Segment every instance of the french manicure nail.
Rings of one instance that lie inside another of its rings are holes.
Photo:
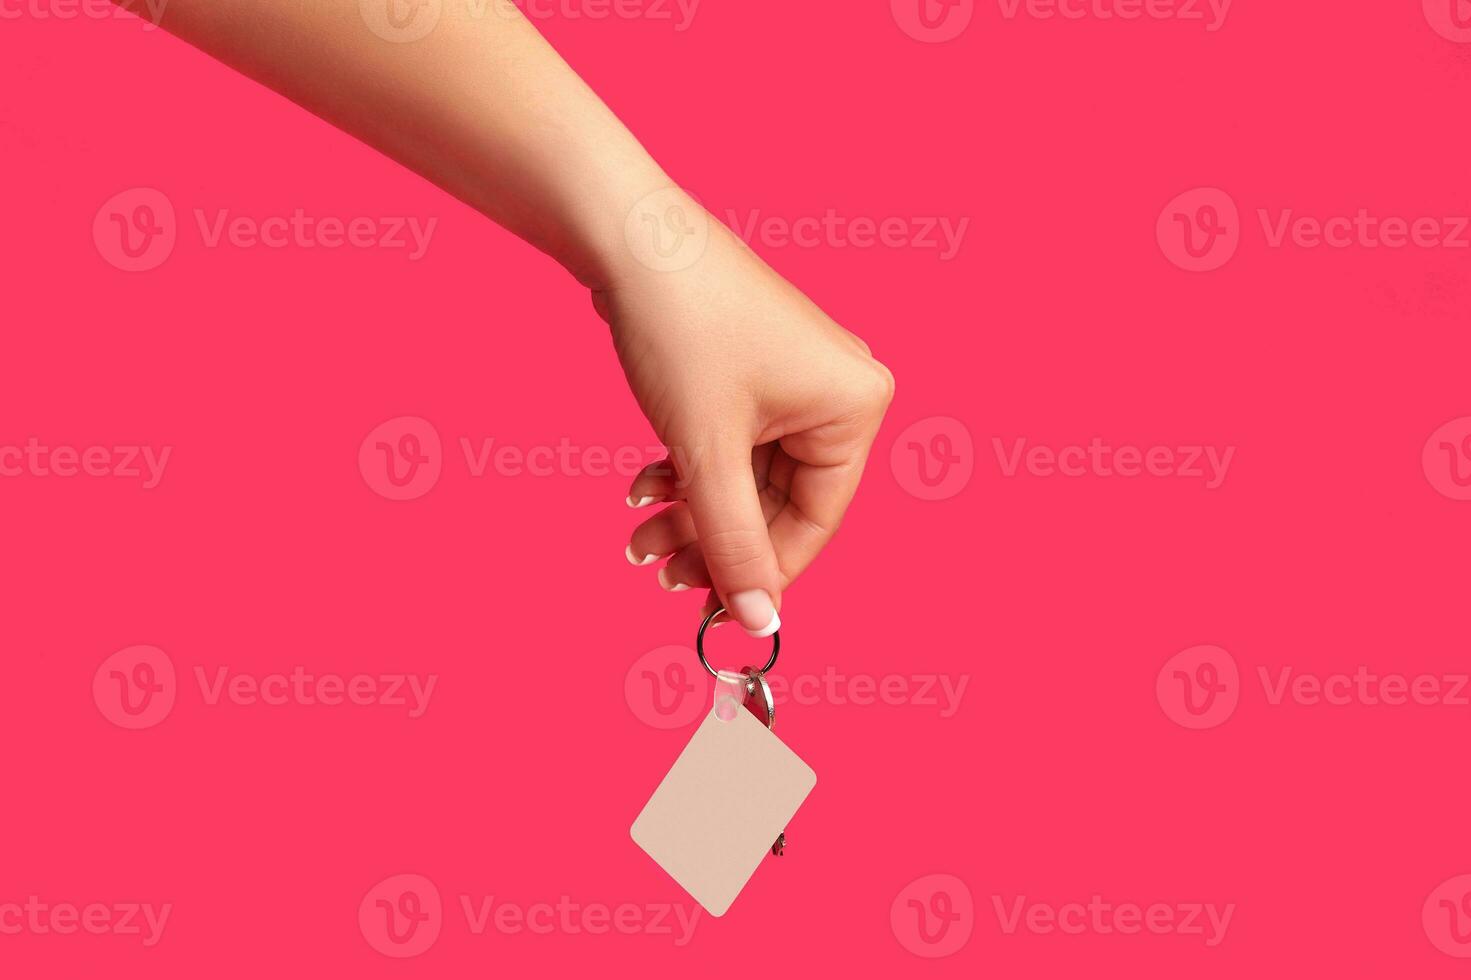
[[[748,634],[758,638],[770,636],[780,628],[781,622],[770,596],[763,590],[749,590],[730,595],[728,602],[728,613],[741,624]]]
[[[667,568],[660,568],[657,576],[659,583],[666,591],[677,592],[688,590],[690,586],[684,583],[675,582],[669,575]]]
[[[630,545],[625,548],[625,556],[631,565],[638,566],[645,566],[657,560],[658,555],[647,555],[640,559],[636,557]]]
[[[652,496],[644,496],[636,499],[631,495],[627,497],[626,502],[629,507],[635,509],[640,509],[648,506],[656,502],[659,498]]]

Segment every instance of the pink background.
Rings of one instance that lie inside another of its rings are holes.
[[[668,596],[621,555],[633,522],[620,475],[470,475],[458,442],[612,448],[652,444],[587,299],[553,264],[432,187],[251,82],[134,19],[53,16],[61,0],[26,0],[3,23],[3,334],[0,445],[172,447],[162,481],[27,473],[0,478],[4,536],[0,902],[172,904],[164,936],[0,934],[5,976],[558,975],[748,976],[754,971],[973,976],[1461,976],[1468,880],[1466,705],[1272,704],[1259,673],[1453,675],[1468,671],[1466,602],[1471,510],[1449,464],[1471,467],[1471,268],[1467,249],[1271,246],[1257,215],[1465,216],[1471,46],[1435,30],[1435,4],[1234,3],[1219,30],[1181,19],[1046,19],[981,2],[953,41],[931,45],[904,33],[904,4],[704,0],[685,32],[666,20],[547,16],[540,27],[647,144],[717,214],[971,220],[952,262],[925,248],[754,246],[871,346],[897,375],[899,392],[848,525],[787,599],[779,677],[968,678],[958,711],[822,695],[779,710],[777,731],[819,774],[783,859],[768,859],[724,920],[701,916],[687,946],[668,935],[471,932],[459,902],[691,903],[628,838],[628,826],[693,727],[659,728],[633,668],[676,683],[661,698],[707,697],[689,647],[699,594]],[[429,250],[205,247],[193,209],[236,214],[438,219]],[[194,672],[266,675],[301,667],[315,675],[437,674],[428,708],[207,703]],[[1099,438],[1113,446],[1235,448],[1226,479],[1005,475],[992,439],[1061,448]],[[1006,932],[995,904],[1088,902],[1235,905],[1222,943],[1197,935]],[[120,272],[92,231],[105,202],[130,188],[156,188],[178,212],[174,252],[150,272]],[[400,416],[426,419],[441,438],[439,481],[414,501],[385,500],[358,468],[367,433]],[[359,905],[396,874],[424,875],[443,898],[437,937],[413,960],[380,955]],[[99,667],[139,644],[158,649],[177,670],[165,718],[138,731],[112,723]],[[1234,253],[1212,272],[1180,269],[1166,204],[1201,187],[1239,210]],[[1236,708],[1212,727],[1177,725],[1166,662],[1225,664]],[[945,500],[922,500],[912,441],[963,468]],[[957,917],[928,944],[916,907]],[[725,659],[760,653],[722,634]]]

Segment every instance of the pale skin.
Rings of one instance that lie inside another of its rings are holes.
[[[664,589],[711,588],[704,611],[721,607],[753,635],[767,635],[779,626],[783,593],[833,537],[850,503],[894,388],[893,377],[858,337],[839,326],[675,185],[606,106],[506,0],[443,4],[431,31],[411,41],[390,40],[414,8],[406,2],[375,31],[358,0],[167,0],[160,26],[401,162],[553,257],[592,293],[594,309],[607,323],[631,390],[673,461],[645,469],[628,488],[630,507],[664,506],[632,531],[626,554],[635,565],[651,565],[668,556],[656,577]],[[641,249],[635,230],[667,217],[686,230],[699,229],[702,246],[670,263]]]

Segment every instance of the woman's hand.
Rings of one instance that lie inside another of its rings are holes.
[[[634,532],[629,557],[674,555],[659,575],[666,589],[712,585],[719,600],[746,629],[765,635],[777,629],[781,593],[832,537],[852,497],[894,383],[862,342],[836,325],[671,182],[638,142],[511,4],[496,5],[496,17],[444,3],[412,38],[357,0],[169,0],[161,26],[379,148],[554,257],[593,291],[638,401],[671,452],[672,472],[646,472],[630,489],[632,503],[672,502]]]
[[[594,304],[610,326],[620,360],[639,404],[670,453],[669,459],[645,469],[630,486],[628,504],[636,508],[669,503],[633,531],[626,555],[637,566],[672,556],[657,574],[664,589],[713,588],[705,611],[720,605],[751,634],[764,637],[778,629],[782,592],[807,567],[835,533],[856,490],[873,441],[894,390],[893,377],[859,338],[842,329],[689,197],[671,189],[647,197],[629,218],[626,240],[630,260],[616,265],[609,285],[594,290]]]

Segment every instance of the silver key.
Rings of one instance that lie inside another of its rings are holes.
[[[741,672],[747,676],[745,707],[770,730],[774,728],[774,701],[769,685],[761,671],[752,666],[746,666]],[[784,830],[772,845],[771,853],[776,856],[783,856],[786,843]]]

